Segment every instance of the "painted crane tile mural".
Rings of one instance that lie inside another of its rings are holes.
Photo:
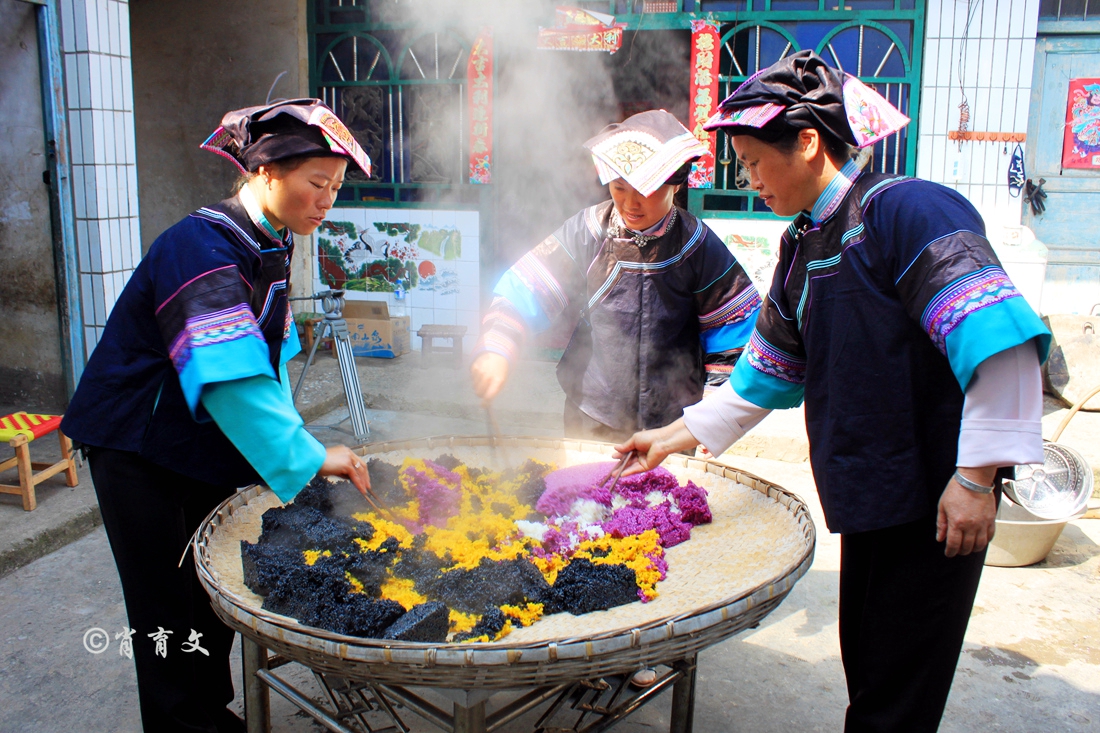
[[[315,287],[320,288],[343,288],[349,300],[387,301],[391,314],[411,316],[412,348],[421,346],[415,332],[425,324],[464,325],[468,328],[464,346],[471,349],[480,328],[479,275],[479,221],[477,212],[413,209],[333,208],[314,236],[316,251]]]

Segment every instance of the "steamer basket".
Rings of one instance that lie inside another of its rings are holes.
[[[228,498],[205,519],[192,543],[198,575],[218,615],[229,626],[262,646],[318,671],[351,679],[370,680],[383,684],[466,689],[510,689],[558,684],[621,673],[688,657],[743,630],[754,627],[779,604],[812,564],[816,533],[807,507],[797,496],[756,476],[710,461],[677,455],[666,458],[666,467],[694,469],[751,488],[782,506],[794,518],[800,552],[776,576],[736,595],[686,612],[615,630],[527,643],[509,643],[508,637],[494,643],[438,644],[391,641],[346,636],[299,624],[293,619],[264,611],[225,586],[213,569],[209,542],[232,514],[269,490],[255,485]],[[584,441],[520,437],[463,437],[423,438],[374,444],[356,450],[362,456],[394,452],[423,457],[458,448],[493,448],[499,451],[535,450],[592,452],[594,458],[610,454],[611,444]],[[576,626],[582,629],[584,616],[579,616]]]

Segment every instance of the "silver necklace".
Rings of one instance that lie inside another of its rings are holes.
[[[660,232],[656,234],[648,235],[635,232],[627,228],[617,210],[614,213],[614,221],[611,230],[612,237],[618,239],[628,239],[634,242],[639,248],[643,248],[653,241],[665,235],[671,228],[676,221],[678,216],[676,208],[674,206],[666,224]]]

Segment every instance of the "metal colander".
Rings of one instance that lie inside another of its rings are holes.
[[[1044,463],[1021,465],[1015,467],[1015,479],[1003,481],[1005,492],[1011,500],[1036,516],[1045,519],[1064,519],[1076,515],[1085,508],[1093,487],[1093,476],[1090,468],[1081,455],[1073,449],[1059,443],[1045,442],[1044,447]]]

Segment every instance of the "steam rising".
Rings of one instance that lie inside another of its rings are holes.
[[[488,214],[494,231],[482,231],[483,292],[487,292],[507,268],[579,210],[608,198],[607,189],[599,184],[592,161],[581,145],[607,125],[646,109],[665,108],[686,123],[689,82],[690,31],[625,32],[623,46],[617,54],[537,51],[538,29],[553,25],[555,3],[548,0],[374,0],[371,5],[375,20],[404,23],[415,20],[417,33],[452,32],[471,44],[485,26],[492,26],[495,74],[493,101],[493,210]],[[433,370],[432,379],[461,381],[461,392],[469,391],[469,375],[464,370],[443,375]],[[450,135],[436,144],[449,145]],[[447,208],[448,200],[442,200],[439,208]],[[456,115],[456,110],[436,111]]]

